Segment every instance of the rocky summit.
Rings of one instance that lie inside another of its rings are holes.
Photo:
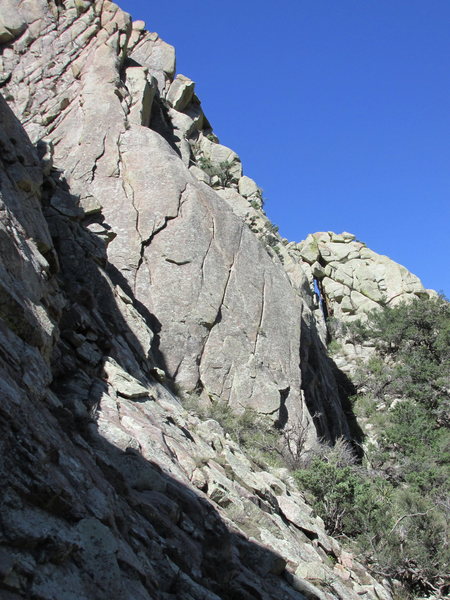
[[[326,353],[329,317],[345,323],[370,310],[406,297],[430,294],[408,270],[369,250],[351,234],[315,233],[299,244],[282,239],[264,213],[260,187],[245,175],[238,154],[219,143],[196,95],[194,82],[175,71],[175,49],[108,0],[0,0],[0,346],[1,428],[0,595],[3,600],[56,600],[245,599],[391,600],[389,582],[374,579],[365,566],[325,533],[323,522],[311,510],[286,467],[264,465],[247,455],[215,419],[200,416],[214,406],[239,416],[250,410],[307,451],[320,441],[357,440],[343,382],[356,349],[349,348],[335,363]]]

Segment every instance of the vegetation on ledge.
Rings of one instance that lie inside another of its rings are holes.
[[[352,333],[356,342],[370,341],[375,349],[373,356],[361,365],[354,378],[358,393],[352,400],[355,413],[370,434],[366,440],[362,465],[357,459],[350,445],[344,440],[338,440],[333,447],[323,444],[307,449],[302,431],[280,431],[267,419],[248,408],[240,416],[221,402],[202,407],[195,395],[185,399],[185,406],[205,418],[214,418],[260,468],[287,467],[325,524],[328,533],[338,538],[370,567],[374,575],[397,583],[397,600],[428,597],[443,598],[449,591],[449,569],[450,475],[449,471],[450,453],[450,305],[443,297],[416,300],[369,314],[367,322],[352,324]]]
[[[449,470],[450,448],[450,305],[443,297],[420,299],[371,313],[366,324],[359,323],[352,327],[356,341],[371,341],[376,351],[367,363],[361,365],[355,377],[358,394],[353,398],[356,415],[366,424],[370,437],[366,440],[364,465],[353,465],[338,448],[332,449],[323,457],[316,457],[309,466],[296,472],[296,477],[301,487],[310,491],[315,508],[324,520],[329,533],[346,538],[378,575],[398,580],[403,586],[398,598],[410,598],[427,596],[442,597],[449,593],[449,567],[450,477]]]

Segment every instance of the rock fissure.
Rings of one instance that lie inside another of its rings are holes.
[[[257,325],[255,336],[255,341],[253,350],[253,354],[256,355],[257,346],[259,337],[266,335],[262,328],[263,319],[264,319],[265,300],[266,288],[265,273],[263,273],[263,284],[261,292],[261,303],[260,312]]]
[[[211,221],[211,235],[209,243],[201,263],[201,274],[202,278],[201,281],[201,285],[202,287],[204,280],[205,282],[205,263],[207,259],[211,249],[212,244],[215,242],[215,226],[214,219],[212,216]]]
[[[98,163],[105,154],[106,150],[106,138],[107,134],[105,133],[102,140],[100,153],[94,157],[94,163],[92,167],[91,176],[91,183],[93,182],[97,168]]]
[[[176,214],[173,216],[165,216],[163,223],[159,226],[154,226],[153,230],[150,236],[146,239],[142,239],[142,236],[138,228],[139,220],[139,212],[133,204],[137,214],[136,229],[141,238],[140,249],[140,253],[135,276],[137,276],[139,269],[144,261],[145,257],[145,252],[146,248],[150,245],[155,236],[166,228],[169,222],[179,217],[183,204],[188,200],[183,198],[189,185],[190,184],[186,183],[185,187],[180,191],[178,205]],[[178,264],[175,260],[175,264]]]
[[[210,335],[213,328],[217,325],[222,321],[222,314],[223,308],[227,308],[225,301],[226,296],[229,285],[233,272],[233,268],[235,264],[240,247],[243,233],[243,229],[241,229],[236,251],[234,251],[230,266],[228,268],[228,272],[224,284],[223,289],[220,300],[218,303],[218,308],[210,327],[208,327],[208,333],[204,342],[202,351],[201,356],[204,352]],[[203,274],[203,270],[204,260],[202,263],[202,276]],[[211,247],[211,244],[208,245],[208,252]]]

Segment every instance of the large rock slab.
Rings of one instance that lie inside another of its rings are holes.
[[[169,130],[160,125],[157,132],[143,125],[151,124],[149,81],[157,81],[159,97],[152,99],[156,111],[162,111],[161,96],[181,110],[191,98],[192,84],[180,76],[172,82],[174,71],[174,51],[155,34],[146,33],[140,23],[134,23],[112,3],[94,2],[81,11],[59,8],[59,24],[55,29],[53,10],[40,4],[40,21],[51,30],[39,40],[25,34],[17,43],[23,58],[12,56],[9,63],[11,77],[8,86],[14,108],[29,111],[27,127],[34,139],[44,137],[54,145],[53,167],[63,173],[72,198],[53,195],[51,201],[59,211],[74,219],[80,218],[77,205],[100,224],[99,237],[107,231],[107,252],[112,280],[145,307],[156,329],[153,357],[173,381],[185,391],[199,390],[213,400],[230,404],[238,412],[249,406],[270,416],[282,426],[288,423],[307,431],[310,444],[317,435],[310,410],[322,415],[318,434],[332,437],[350,434],[333,379],[322,360],[320,379],[326,380],[325,393],[305,402],[311,386],[303,382],[300,355],[312,343],[301,290],[273,258],[273,253],[220,196],[191,175]],[[215,168],[225,168],[236,188],[240,180],[246,194],[254,191],[249,179],[242,180],[242,166],[235,152],[200,134],[198,151]],[[78,348],[88,362],[98,360],[88,341]],[[174,111],[194,124],[196,118]],[[35,93],[22,98],[32,84]],[[59,58],[68,53],[69,61]],[[45,48],[45,63],[40,56]]]
[[[26,22],[19,10],[19,2],[16,0],[2,0],[2,9],[0,15],[0,44],[10,42],[23,33],[26,28]]]
[[[171,84],[166,96],[167,102],[177,111],[183,111],[189,104],[192,99],[194,93],[195,83],[188,78],[180,74],[179,73]]]

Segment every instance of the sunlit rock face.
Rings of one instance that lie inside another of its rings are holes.
[[[351,321],[361,317],[368,312],[381,306],[394,305],[401,302],[407,301],[409,297],[428,295],[429,291],[425,290],[419,279],[405,268],[385,256],[380,255],[371,250],[363,243],[355,239],[354,235],[348,233],[336,234],[332,232],[322,232],[309,235],[306,240],[298,245],[301,257],[309,266],[310,277],[316,279],[322,291],[325,308],[329,315],[341,320]]]
[[[240,158],[216,139],[189,78],[175,74],[175,50],[109,1],[0,0],[0,306],[0,429],[2,493],[0,517],[0,597],[10,600],[22,598],[83,600],[212,599],[389,599],[391,595],[324,531],[286,469],[263,470],[246,457],[215,420],[203,421],[183,408],[179,396],[194,393],[202,404],[224,403],[240,414],[249,406],[286,431],[299,432],[307,450],[320,438],[331,441],[352,435],[334,365],[326,355],[324,318],[310,286],[311,269],[303,248],[281,239],[262,211],[261,188],[242,173]]]
[[[318,232],[310,235],[297,245],[311,288],[316,290],[324,319],[328,322],[328,336],[341,342],[342,346],[334,358],[339,367],[347,372],[351,372],[359,358],[369,356],[372,349],[353,343],[351,335],[346,334],[345,325],[360,320],[364,321],[371,311],[409,301],[416,297],[435,295],[434,290],[426,290],[419,279],[405,268],[385,256],[377,254],[349,233]]]
[[[13,109],[22,120],[32,141],[46,144],[47,159],[53,161],[51,177],[64,179],[66,189],[56,191],[48,200],[54,209],[74,219],[82,218],[83,224],[108,246],[106,251],[111,279],[149,311],[154,324],[153,359],[182,390],[202,392],[204,398],[229,404],[238,412],[250,406],[282,425],[288,423],[306,428],[311,444],[317,434],[332,439],[350,434],[332,373],[323,357],[308,306],[310,297],[301,268],[283,269],[274,254],[219,192],[231,191],[261,219],[260,189],[247,177],[242,177],[242,166],[235,152],[218,143],[195,95],[193,81],[175,73],[175,50],[110,2],[79,2],[51,3],[28,2],[17,5],[23,24],[3,52],[4,94]],[[314,388],[302,378],[307,361],[300,365],[312,343],[321,366],[316,372]]]
[[[9,600],[32,598],[51,600],[56,598],[144,600],[250,598],[303,600],[304,596],[325,599],[391,598],[387,590],[369,576],[363,567],[324,532],[322,520],[314,516],[286,469],[263,471],[248,459],[215,420],[204,421],[186,411],[164,382],[164,373],[152,356],[154,320],[124,280],[123,287],[111,280],[117,273],[106,258],[105,243],[113,237],[95,221],[87,224],[65,179],[52,165],[50,144],[38,144],[36,149],[7,104],[0,97],[0,182],[1,283],[0,288],[0,437],[2,490],[0,520],[0,597]],[[326,593],[320,587],[332,581]]]

